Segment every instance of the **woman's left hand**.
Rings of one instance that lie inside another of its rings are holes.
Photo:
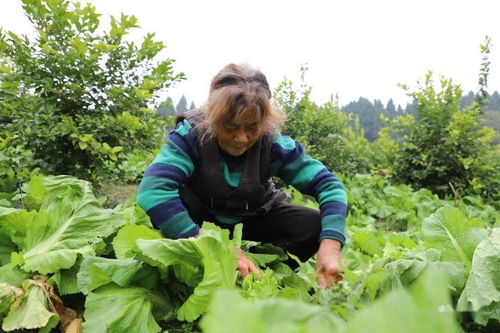
[[[342,279],[342,271],[340,267],[340,260],[341,256],[340,252],[341,248],[341,244],[337,240],[329,239],[323,239],[320,244],[320,247],[317,253],[316,259],[317,279],[319,285],[325,288],[330,288]]]

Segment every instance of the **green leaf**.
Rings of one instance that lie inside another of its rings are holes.
[[[13,286],[21,287],[23,281],[30,277],[32,274],[27,273],[10,263],[0,267],[0,283],[6,283]]]
[[[447,287],[446,277],[434,271],[428,270],[409,291],[401,288],[393,291],[353,315],[342,332],[351,333],[365,332],[368,328],[370,333],[398,333],[402,331],[409,333],[431,332],[454,333],[459,331],[450,302]]]
[[[40,210],[33,220],[28,223],[26,237],[24,246],[20,248],[24,263],[21,268],[29,272],[38,272],[42,274],[54,273],[61,269],[68,269],[74,265],[78,254],[85,255],[93,255],[96,244],[101,243],[103,238],[109,236],[122,222],[118,214],[110,210],[101,208],[93,194],[88,183],[71,177],[63,176],[47,177],[41,181],[46,190],[46,195]]]
[[[333,316],[327,308],[316,305],[312,305],[301,302],[281,299],[269,299],[252,302],[247,301],[234,290],[221,290],[216,291],[207,313],[202,319],[200,323],[203,332],[210,333],[245,333],[264,332],[268,333],[297,332],[342,332],[343,324],[341,320]]]
[[[84,259],[77,277],[78,277],[78,287],[85,295],[97,288],[112,282],[122,287],[127,287],[133,280],[138,271],[142,268],[142,263],[131,258],[125,259],[112,259],[89,256]]]
[[[385,268],[389,274],[387,279],[384,283],[385,288],[389,289],[389,290],[408,286],[415,281],[427,266],[428,261],[421,258],[417,258],[413,259],[403,259],[397,260],[386,265]]]
[[[78,143],[81,150],[85,150],[88,146],[88,143],[81,141],[78,142]]]
[[[373,233],[358,231],[353,234],[353,240],[356,244],[361,249],[368,254],[381,256],[383,252],[383,247],[378,238]]]
[[[495,228],[489,237],[483,240],[477,247],[472,260],[472,269],[462,294],[459,299],[457,305],[458,311],[477,311],[483,308],[490,307],[489,311],[495,312],[500,312],[500,228]]]
[[[471,261],[474,251],[479,242],[487,236],[487,231],[483,228],[478,228],[482,226],[474,220],[468,220],[459,209],[450,207],[442,207],[434,214],[424,220],[422,228],[427,244],[431,247],[438,249],[442,251],[442,261],[463,261],[467,273],[470,271]]]
[[[15,301],[18,298],[23,295],[23,290],[10,285],[9,284],[0,282],[0,319],[4,317],[9,311],[11,306]]]
[[[76,38],[72,40],[71,44],[75,49],[76,51],[82,55],[86,55],[85,54],[87,51],[87,47],[85,43],[78,37],[76,37]]]
[[[124,225],[118,232],[112,243],[116,258],[120,259],[124,259],[136,256],[137,253],[140,253],[139,249],[136,244],[137,239],[161,239],[162,237],[159,232],[152,229],[146,226],[142,225]]]
[[[80,266],[78,263],[69,269],[63,269],[57,272],[46,282],[57,287],[58,295],[62,296],[66,295],[75,294],[81,292],[77,285],[77,273],[79,272]]]
[[[198,267],[203,268],[203,276],[201,282],[197,285],[192,294],[178,310],[178,320],[193,321],[206,311],[210,298],[217,288],[224,287],[233,287],[236,280],[236,255],[233,250],[233,244],[238,241],[229,239],[229,231],[218,227],[211,223],[205,223],[200,230],[200,237],[195,239],[183,239],[173,240],[169,239],[147,240],[138,240],[137,245],[144,255],[152,260],[151,264],[165,267],[173,265],[185,265],[189,267],[183,273],[190,272],[197,275]],[[192,282],[196,277],[191,275],[184,278]]]
[[[458,297],[461,294],[466,282],[467,276],[465,270],[464,264],[461,262],[444,262],[439,261],[435,262],[429,262],[428,268],[434,269],[446,275],[450,284],[451,294]]]
[[[48,310],[49,308],[49,303],[45,294],[41,288],[32,284],[27,291],[19,304],[15,304],[11,307],[10,311],[3,321],[2,330],[9,331],[24,329],[32,329],[43,328],[38,332],[44,332],[48,333],[51,329],[56,327],[59,322],[59,317],[54,313]]]
[[[108,285],[100,288],[88,295],[85,304],[84,322],[83,326],[84,332],[101,333],[117,333],[130,332],[155,333],[161,330],[153,315],[153,306],[163,309],[168,309],[169,307],[165,300],[158,296],[154,295],[153,291],[141,288],[123,288],[112,285]]]
[[[11,241],[18,246],[23,246],[26,235],[27,230],[27,226],[33,219],[36,214],[36,211],[26,212],[28,211],[12,208],[0,207],[0,234],[5,234],[9,235]]]
[[[0,229],[0,266],[2,266],[9,263],[10,261],[10,257],[11,253],[17,251],[17,248],[14,243],[11,242],[10,238],[7,234],[3,232],[1,228]]]

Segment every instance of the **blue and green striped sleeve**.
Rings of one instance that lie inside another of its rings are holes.
[[[315,197],[320,206],[322,229],[320,236],[321,240],[327,238],[339,240],[343,245],[345,242],[344,230],[347,211],[347,197],[345,188],[341,181],[320,162],[312,158],[305,153],[302,145],[288,136],[284,136],[277,134],[274,139],[271,151],[271,174],[280,178],[288,184],[293,186],[303,193]]]
[[[193,173],[194,167],[193,161],[196,157],[196,137],[188,121],[184,121],[178,124],[177,128],[168,135],[167,142],[161,149],[153,162],[147,169],[138,189],[137,202],[146,212],[155,226],[168,238],[184,238],[198,235],[199,227],[191,219],[179,196],[179,186]]]

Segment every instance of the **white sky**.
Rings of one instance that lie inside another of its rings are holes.
[[[338,94],[341,106],[362,96],[372,99],[379,98],[385,103],[392,97],[396,103],[406,103],[407,99],[397,83],[414,85],[417,79],[423,78],[427,70],[453,78],[454,82],[461,84],[465,92],[476,90],[481,58],[479,47],[487,33],[493,38],[489,91],[500,90],[500,0],[345,0],[341,1],[250,0],[245,1],[233,0],[91,0],[98,12],[105,15],[134,14],[139,20],[140,29],[137,35],[142,36],[149,32],[155,32],[158,40],[163,41],[168,47],[162,55],[176,60],[175,69],[186,73],[187,79],[168,92],[175,102],[184,94],[198,106],[206,99],[210,80],[223,66],[231,62],[239,63],[246,62],[261,69],[266,75],[273,89],[286,76],[297,82],[300,65],[306,63],[310,68],[305,80],[313,87],[312,98],[319,102],[326,101],[331,94]],[[0,0],[0,27],[19,33],[26,33],[31,29],[24,15],[19,0]]]

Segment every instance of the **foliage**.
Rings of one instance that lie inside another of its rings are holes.
[[[274,93],[274,99],[287,115],[287,121],[283,130],[283,134],[288,135],[301,143],[311,157],[318,159],[322,162],[331,170],[345,174],[352,175],[358,172],[366,172],[370,167],[370,162],[366,150],[368,146],[367,140],[364,138],[357,119],[352,116],[340,112],[336,102],[333,98],[328,102],[318,105],[310,100],[311,88],[307,87],[303,81],[307,68],[301,68],[302,81],[300,90],[295,89],[292,82],[286,78],[279,84]]]
[[[174,106],[171,97],[167,97],[167,99],[163,102],[162,102],[157,110],[157,114],[161,115],[166,118],[166,117],[175,116],[176,111]]]
[[[500,228],[496,228],[488,238],[483,239],[477,247],[472,260],[472,270],[469,276],[463,292],[458,300],[457,309],[463,311],[475,311],[475,320],[485,326],[489,318],[494,318],[500,322],[500,309],[498,305],[500,302],[500,283],[499,275],[500,259],[499,255],[500,249]]]
[[[182,95],[176,106],[176,113],[180,113],[184,112],[188,110],[186,97],[183,95]]]
[[[415,119],[411,114],[389,122],[389,128],[383,132],[377,145],[390,147],[388,151],[389,155],[381,160],[385,167],[395,181],[408,184],[416,188],[428,188],[441,196],[450,195],[478,194],[493,202],[499,200],[498,183],[500,176],[500,165],[489,156],[490,142],[494,136],[493,131],[477,119],[481,109],[474,103],[460,110],[461,88],[450,80],[441,78],[439,88],[435,87],[432,76],[432,72],[428,72],[423,82],[418,82],[418,87],[412,92],[408,87],[403,86],[417,103],[417,114]]]
[[[489,57],[491,46],[491,37],[485,36],[484,43],[480,47],[481,52],[482,56],[481,66],[480,70],[478,83],[479,87],[478,95],[476,100],[480,106],[484,106],[487,98],[488,98],[488,94],[487,90],[490,67],[491,61],[490,63]]]
[[[52,308],[48,282],[64,298],[82,309],[77,315],[84,318],[84,332],[122,332],[199,331],[198,325],[205,331],[262,331],[319,332],[324,331],[363,332],[368,322],[374,332],[399,332],[403,325],[408,332],[437,331],[458,331],[456,317],[466,331],[483,331],[497,322],[500,309],[498,280],[500,249],[498,242],[500,213],[477,197],[467,197],[458,202],[440,200],[428,190],[413,191],[410,187],[388,185],[382,177],[363,175],[346,180],[352,206],[347,235],[349,245],[343,249],[344,281],[326,291],[317,285],[313,258],[294,271],[283,262],[289,258],[281,249],[265,244],[241,240],[241,225],[236,227],[231,240],[227,231],[205,222],[199,237],[177,240],[163,239],[133,204],[104,210],[91,193],[87,182],[68,177],[34,177],[24,193],[0,202],[0,318],[4,332],[19,329],[40,329],[43,333],[65,321],[65,316]],[[251,274],[243,280],[237,280],[234,247],[241,247],[262,270],[262,280]],[[27,265],[32,248],[49,259],[36,265]],[[299,192],[292,192],[296,203],[311,206]],[[45,223],[42,217],[49,214],[55,218]],[[462,315],[462,311],[472,312],[472,320]],[[88,240],[85,244],[78,239],[81,233]],[[69,253],[76,253],[75,260],[67,260]],[[47,276],[33,278],[42,272]],[[397,225],[388,221],[404,221]],[[37,227],[35,220],[44,222]]]
[[[399,115],[404,115],[404,111],[400,106],[397,111],[392,100],[389,100],[385,108],[380,100],[374,100],[373,103],[366,98],[360,97],[357,101],[353,101],[342,107],[341,111],[347,114],[351,113],[359,118],[360,125],[364,132],[364,136],[371,142],[377,139],[379,131],[383,124],[379,116],[383,115],[388,118],[392,119]]]
[[[162,42],[154,41],[154,34],[147,34],[139,46],[126,39],[131,29],[138,28],[136,17],[122,14],[119,19],[112,17],[110,30],[105,31],[100,28],[99,15],[90,3],[85,6],[65,0],[23,0],[23,7],[37,34],[34,40],[8,32],[0,31],[0,140],[9,142],[8,148],[1,148],[0,155],[15,161],[12,170],[20,180],[27,176],[26,171],[38,166],[44,173],[73,175],[96,182],[105,178],[134,180],[144,171],[131,171],[121,166],[139,157],[152,160],[153,154],[147,154],[162,141],[161,122],[149,106],[158,93],[183,78],[183,74],[174,74],[171,59],[158,61],[157,56],[165,47]],[[0,177],[11,179],[11,170],[0,166]]]

